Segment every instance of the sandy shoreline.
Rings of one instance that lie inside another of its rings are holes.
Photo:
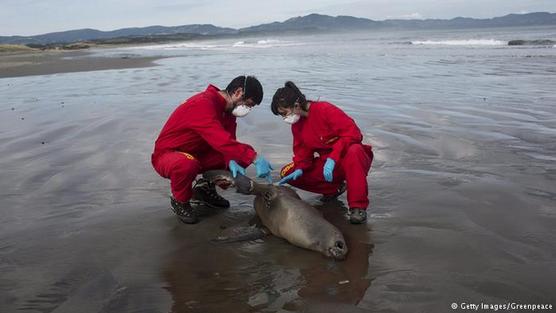
[[[108,57],[92,56],[92,51],[38,51],[10,54],[11,53],[0,54],[0,78],[17,77],[37,75],[45,75],[59,73],[81,72],[114,69],[137,68],[155,66],[155,61],[163,57],[118,56],[116,57]]]

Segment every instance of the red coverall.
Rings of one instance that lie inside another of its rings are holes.
[[[187,202],[192,196],[192,183],[198,174],[211,169],[226,169],[230,160],[234,160],[244,167],[252,163],[256,156],[255,150],[249,145],[241,143],[236,140],[236,117],[229,113],[225,112],[226,100],[218,93],[219,89],[210,84],[205,91],[195,95],[184,102],[173,112],[164,126],[156,142],[152,156],[152,164],[157,173],[165,178],[169,178],[171,182],[171,190],[175,199],[181,202]]]
[[[292,125],[293,141],[293,162],[282,168],[281,173],[282,178],[297,169],[303,169],[303,175],[295,180],[289,180],[289,184],[304,190],[325,195],[331,195],[336,193],[341,183],[345,180],[347,185],[347,197],[349,208],[367,209],[369,202],[366,176],[370,169],[373,158],[372,146],[362,144],[362,134],[352,118],[347,115],[339,108],[328,102],[311,102],[309,109],[309,114],[307,118],[302,117],[298,122]],[[325,181],[323,174],[323,168],[327,158],[333,159],[336,163],[333,173],[333,179],[331,183]],[[314,156],[315,151],[320,157]]]

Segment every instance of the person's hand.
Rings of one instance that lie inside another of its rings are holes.
[[[279,185],[282,185],[286,183],[291,180],[295,180],[299,178],[303,173],[303,170],[301,169],[297,169],[288,175],[284,177],[279,181]]]
[[[330,182],[332,182],[333,178],[333,173],[335,165],[335,161],[333,159],[329,158],[327,158],[323,170],[323,175],[325,179],[325,181]]]
[[[262,178],[266,178],[269,183],[272,183],[272,179],[271,172],[273,168],[272,167],[268,161],[263,157],[259,155],[254,162],[254,164],[256,168],[257,177]]]
[[[235,160],[230,160],[229,163],[229,168],[232,173],[232,175],[235,179],[238,173],[245,175],[245,168],[244,168],[238,164]]]

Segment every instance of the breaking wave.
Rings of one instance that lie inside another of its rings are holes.
[[[436,45],[459,46],[537,46],[552,47],[556,47],[556,41],[552,40],[545,39],[531,40],[523,40],[519,39],[507,41],[502,40],[490,39],[465,39],[463,40],[421,40],[402,42],[403,44],[422,45]]]
[[[238,48],[236,47],[247,48],[269,48],[275,47],[290,46],[299,44],[291,41],[285,41],[274,39],[264,39],[266,40],[248,41],[239,41],[235,42],[232,46]]]
[[[225,45],[217,44],[195,43],[188,42],[186,43],[181,42],[181,43],[178,42],[176,43],[160,44],[143,46],[125,47],[119,49],[131,49],[136,50],[134,49],[153,50],[222,50],[226,48]]]
[[[244,40],[233,42],[223,42],[219,41],[203,42],[181,42],[162,44],[139,46],[120,48],[121,49],[138,49],[136,48],[147,50],[229,50],[239,48],[268,48],[298,45],[301,43],[290,41],[286,41],[274,39],[266,39],[262,40]]]

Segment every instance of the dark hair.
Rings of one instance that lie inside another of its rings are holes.
[[[307,101],[305,95],[301,93],[297,86],[291,81],[287,81],[284,86],[284,87],[277,89],[273,97],[271,105],[271,109],[274,115],[279,115],[278,108],[293,108],[296,102],[299,103],[300,107],[305,111],[307,111]]]
[[[262,102],[263,94],[263,89],[261,84],[258,79],[254,76],[238,76],[231,81],[226,88],[226,90],[229,94],[233,94],[238,88],[243,88],[244,95],[244,99],[252,99],[256,105],[260,104]]]

